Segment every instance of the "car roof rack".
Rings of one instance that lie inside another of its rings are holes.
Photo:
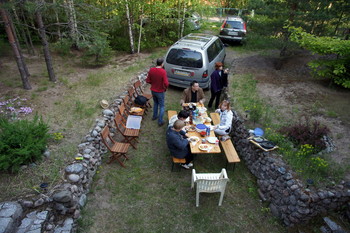
[[[196,45],[200,47],[203,51],[204,47],[216,36],[212,35],[199,33],[191,33],[182,38],[177,42],[174,44],[181,44],[192,45]]]

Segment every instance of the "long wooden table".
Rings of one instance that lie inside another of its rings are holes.
[[[192,131],[187,134],[191,137],[191,136],[195,136],[199,138],[200,140],[196,143],[190,142],[190,144],[191,152],[194,154],[208,154],[212,153],[216,154],[221,153],[221,150],[219,145],[216,145],[208,142],[206,136],[204,137],[200,135],[197,131]],[[199,149],[199,145],[202,144],[202,139],[204,139],[206,140],[206,144],[211,148],[208,150],[203,150]],[[214,131],[212,130],[211,129],[209,137],[216,137]],[[203,113],[202,116],[204,118],[208,117],[207,113]],[[209,126],[212,124],[210,123],[205,123],[205,125]]]

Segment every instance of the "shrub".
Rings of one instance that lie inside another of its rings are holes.
[[[73,44],[72,40],[68,39],[62,39],[56,42],[57,43],[52,44],[53,50],[58,53],[58,54],[62,56],[66,56],[70,54],[70,51]]]
[[[91,66],[98,66],[107,64],[111,58],[112,54],[112,50],[106,38],[102,35],[96,35],[93,39],[92,41],[83,41],[79,43],[79,48],[83,49],[84,53],[81,59],[83,64]]]
[[[321,126],[320,122],[315,120],[311,123],[309,118],[305,116],[304,115],[305,121],[300,121],[295,125],[283,127],[280,130],[280,132],[287,136],[291,138],[292,141],[298,145],[303,145],[308,144],[313,146],[318,151],[326,148],[325,142],[322,140],[324,135],[326,135],[330,132],[327,126]]]
[[[43,151],[45,150],[48,140],[50,136],[48,133],[48,128],[47,124],[43,122],[41,118],[36,115],[33,120],[26,120],[10,121],[5,118],[0,118],[0,170],[6,171],[17,172],[21,165],[32,163],[42,158]]]

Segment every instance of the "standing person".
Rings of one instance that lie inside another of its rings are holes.
[[[166,133],[166,139],[167,145],[171,155],[176,158],[185,158],[186,162],[185,164],[182,164],[182,167],[188,169],[193,166],[192,162],[193,158],[193,156],[190,151],[189,142],[189,141],[184,134],[185,133],[181,130],[185,125],[184,121],[180,120],[176,120],[173,126],[174,127],[169,127]]]
[[[196,81],[192,81],[190,87],[185,89],[183,92],[182,97],[180,101],[180,104],[183,106],[184,103],[188,103],[192,102],[195,103],[200,102],[198,103],[204,104],[205,98],[204,94],[203,89],[199,87],[199,83]]]
[[[169,84],[166,72],[163,67],[164,59],[162,58],[158,58],[156,62],[156,67],[151,68],[148,73],[148,75],[146,81],[147,83],[151,84],[151,88],[152,95],[154,102],[153,111],[153,115],[152,120],[157,120],[158,118],[158,125],[160,126],[164,125],[165,122],[163,120],[164,112],[165,92],[168,88]],[[158,112],[158,105],[159,107],[159,115]]]
[[[216,62],[215,65],[215,70],[211,75],[211,97],[208,104],[208,107],[211,108],[214,101],[215,99],[215,109],[217,109],[219,105],[221,93],[223,88],[227,86],[227,83],[228,69],[225,69],[225,71],[223,71],[223,63],[219,62]]]
[[[230,104],[228,100],[223,100],[220,104],[218,109],[215,112],[219,113],[220,117],[220,124],[216,125],[215,128],[214,132],[218,135],[223,136],[222,139],[224,141],[230,138],[228,135],[231,129],[232,125],[233,113],[231,110]]]

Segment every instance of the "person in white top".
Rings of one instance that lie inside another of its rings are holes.
[[[233,112],[231,111],[230,104],[228,100],[223,100],[220,104],[218,109],[214,112],[216,112],[220,114],[220,124],[216,125],[215,128],[214,132],[218,135],[223,136],[225,136],[229,134],[232,126]]]

